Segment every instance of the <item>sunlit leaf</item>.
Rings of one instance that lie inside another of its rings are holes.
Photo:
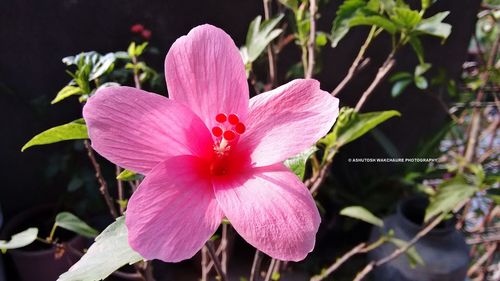
[[[0,240],[0,250],[3,252],[10,249],[14,249],[24,247],[30,244],[36,240],[38,233],[38,229],[36,228],[28,228],[28,229],[19,233],[12,235],[11,240],[8,241]]]
[[[72,231],[85,237],[92,238],[96,237],[98,235],[98,231],[91,227],[86,223],[74,215],[68,212],[62,212],[57,215],[55,220],[55,224],[59,227]]]
[[[128,243],[127,230],[124,217],[119,217],[116,221],[107,227],[96,239],[81,259],[75,264],[65,273],[61,275],[57,281],[96,281],[104,279],[123,266],[129,264],[133,264],[144,259],[138,253],[131,249]]]
[[[445,23],[441,22],[449,15],[449,10],[445,12],[441,12],[431,17],[424,19],[416,26],[415,30],[422,33],[427,34],[445,39],[450,35],[452,27],[450,24]]]
[[[384,17],[377,15],[368,16],[364,16],[362,15],[351,19],[349,22],[350,27],[362,25],[370,25],[368,26],[374,25],[383,29],[391,34],[394,34],[397,30],[397,28],[395,24],[390,20]]]
[[[384,224],[382,220],[373,214],[365,208],[360,206],[351,206],[345,208],[340,211],[340,214],[346,216],[364,221],[371,224],[381,227],[383,227]]]
[[[75,95],[79,95],[83,94],[83,91],[78,87],[70,85],[68,85],[61,89],[56,96],[51,102],[51,104],[54,104],[68,97]]]
[[[51,128],[35,136],[22,147],[21,152],[32,146],[49,144],[67,140],[88,139],[87,127],[84,123],[83,119],[79,119],[74,121],[67,124],[62,125]]]
[[[462,175],[458,175],[451,179],[444,182],[438,186],[437,191],[434,195],[430,197],[430,201],[429,205],[426,210],[425,219],[426,222],[435,216],[442,213],[446,214],[453,210],[457,205],[466,200],[474,195],[478,188],[474,186],[469,184]]]
[[[130,181],[139,179],[140,177],[138,174],[132,171],[128,170],[123,170],[116,178],[116,179],[124,181]]]
[[[242,56],[245,64],[252,63],[259,57],[269,44],[273,40],[277,37],[282,33],[282,29],[277,29],[275,28],[279,23],[284,16],[285,15],[281,14],[269,20],[267,20],[261,23],[261,16],[256,17],[250,24],[247,34],[245,45],[242,49],[244,48]]]
[[[357,113],[351,108],[343,107],[340,112],[339,116],[332,132],[319,141],[320,143],[325,145],[327,150],[334,147],[337,149],[344,145],[357,139],[388,119],[396,116],[400,116],[399,112],[394,110],[378,112],[362,113]]]
[[[302,180],[304,177],[305,170],[307,161],[312,154],[317,151],[317,148],[314,146],[294,157],[288,159],[283,163]]]
[[[336,13],[336,16],[334,20],[332,29],[331,33],[332,47],[336,47],[341,39],[348,33],[350,27],[349,22],[355,15],[359,10],[366,6],[366,2],[363,0],[345,0],[339,7]]]

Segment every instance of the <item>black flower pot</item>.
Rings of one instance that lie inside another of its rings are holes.
[[[16,269],[18,277],[20,281],[53,281],[57,279],[59,275],[66,271],[78,260],[84,248],[88,247],[90,240],[81,236],[63,230],[58,232],[60,242],[66,245],[67,250],[58,249],[54,246],[45,244],[37,241],[26,247],[7,251]],[[48,205],[34,207],[19,214],[14,217],[6,224],[1,233],[1,238],[8,239],[14,234],[24,230],[30,227],[39,227],[39,236],[47,235],[54,221],[56,212],[54,206]]]
[[[412,267],[409,262],[408,258],[403,254],[394,260],[379,267],[374,271],[373,276],[375,281],[385,281],[389,280],[400,281],[460,281],[465,279],[469,262],[468,247],[462,234],[454,228],[455,222],[452,218],[442,223],[432,230],[415,244],[415,248],[425,264]],[[406,241],[411,240],[423,227],[423,222],[425,214],[425,209],[428,204],[428,200],[421,197],[415,197],[402,201],[398,206],[396,214],[389,216],[384,219],[384,225],[383,229],[376,227],[372,229],[370,240],[374,241],[380,237],[382,231],[387,234],[391,229],[394,231],[394,237]],[[391,254],[397,247],[391,243],[386,243],[368,254],[369,260],[378,260]]]

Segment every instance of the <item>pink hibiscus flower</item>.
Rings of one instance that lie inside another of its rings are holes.
[[[338,100],[320,89],[317,80],[294,80],[285,85],[250,99],[244,66],[238,50],[231,38],[224,31],[209,25],[195,27],[187,36],[180,37],[172,46],[166,57],[165,68],[169,98],[128,87],[112,87],[101,89],[89,99],[83,110],[93,148],[104,157],[122,167],[144,174],[145,178],[129,201],[126,218],[130,246],[147,259],[158,259],[169,262],[176,262],[192,257],[216,231],[223,217],[227,217],[236,231],[250,244],[274,258],[295,261],[302,260],[313,249],[320,219],[314,200],[302,182],[282,162],[308,148],[329,131],[338,115]]]

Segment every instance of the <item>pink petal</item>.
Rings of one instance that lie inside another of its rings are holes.
[[[250,107],[246,121],[247,131],[242,136],[237,149],[249,152],[253,163],[257,166],[265,166],[283,161],[307,149],[328,132],[333,125],[338,115],[338,100],[319,88],[319,82],[315,80],[294,80],[271,91],[259,95],[250,99]]]
[[[93,148],[100,154],[112,162],[124,168],[145,174],[158,164],[166,159],[176,155],[195,155],[203,157],[212,150],[212,139],[210,133],[202,121],[186,107],[159,95],[128,87],[110,87],[101,89],[89,99],[83,109],[83,113],[88,129]]]
[[[307,189],[297,177],[282,165],[280,164],[263,168],[255,168],[244,174],[230,178],[214,178],[215,195],[224,213],[238,233],[249,243],[269,256],[282,260],[298,261],[304,259],[307,254],[313,250],[315,242],[315,237],[321,220],[313,198]]]
[[[238,49],[229,35],[222,30],[210,25],[202,25],[192,29],[187,36],[180,37],[172,46],[167,55],[165,63],[165,69],[167,85],[170,98],[183,103],[199,115],[210,128],[214,125],[216,114],[221,113],[229,114],[234,112],[244,119],[248,108],[249,94],[244,65]]]
[[[216,231],[221,222],[223,215],[214,196],[213,188],[203,162],[198,158],[191,156],[177,156],[159,164],[150,172],[130,199],[126,213],[126,223],[128,230],[129,245],[146,259],[158,259],[168,262],[178,262],[192,257]]]

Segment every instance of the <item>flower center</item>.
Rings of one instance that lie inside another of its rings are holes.
[[[215,116],[215,119],[217,125],[213,127],[211,131],[213,136],[215,137],[214,150],[214,159],[212,159],[211,168],[211,173],[214,175],[223,175],[227,173],[228,167],[229,165],[227,157],[231,148],[235,146],[240,136],[246,131],[246,126],[242,123],[237,115],[233,113],[230,114],[220,113]]]

